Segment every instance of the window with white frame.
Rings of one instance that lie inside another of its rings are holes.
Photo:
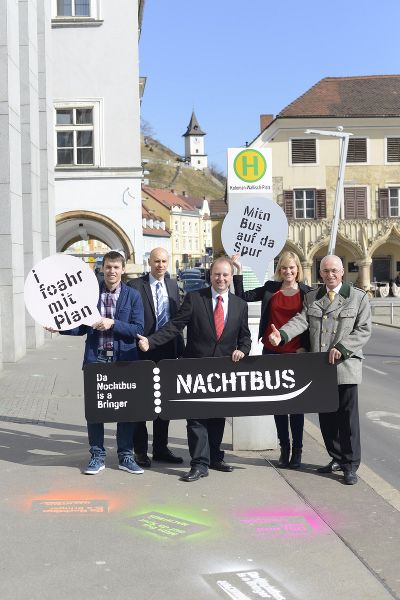
[[[389,188],[389,216],[392,217],[399,217],[400,215],[400,188]]]
[[[101,4],[102,0],[51,0],[51,13],[53,26],[56,27],[68,26],[68,24],[72,22],[75,24],[80,21],[86,25],[99,25],[103,22],[101,18]]]
[[[60,17],[91,17],[90,8],[91,0],[57,0],[57,16]]]
[[[94,105],[91,106],[67,107],[56,107],[56,145],[57,151],[56,166],[74,166],[95,165],[94,140]]]
[[[315,190],[309,189],[303,190],[294,190],[295,210],[295,219],[315,219]]]

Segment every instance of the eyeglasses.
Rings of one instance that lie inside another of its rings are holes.
[[[342,270],[333,268],[334,269],[323,269],[322,272],[323,274],[328,275],[330,274],[328,273],[334,274],[332,275],[336,275]]]

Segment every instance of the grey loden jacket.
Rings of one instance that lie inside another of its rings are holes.
[[[297,314],[279,330],[284,344],[308,328],[310,336],[310,352],[327,352],[334,347],[341,352],[342,357],[338,365],[338,384],[361,384],[363,354],[362,349],[371,336],[371,311],[368,296],[364,291],[353,287],[344,282],[331,305],[326,294],[325,286],[312,290],[305,295],[302,312]]]

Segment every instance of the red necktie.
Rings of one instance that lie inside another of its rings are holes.
[[[221,295],[217,296],[217,303],[214,312],[214,320],[216,332],[216,336],[218,340],[221,336],[224,328],[224,313],[222,304],[223,300]]]

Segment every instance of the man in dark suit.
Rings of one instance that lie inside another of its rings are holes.
[[[212,264],[210,272],[211,287],[188,293],[177,315],[158,331],[148,338],[138,335],[140,349],[144,352],[150,351],[171,340],[187,326],[187,342],[183,357],[188,358],[197,358],[231,356],[233,361],[237,362],[251,351],[251,339],[248,324],[248,309],[245,301],[230,293],[229,289],[233,275],[233,265],[228,258],[219,258]],[[180,479],[190,482],[207,476],[209,467],[224,472],[231,472],[233,468],[224,462],[224,454],[220,448],[223,437],[225,418],[211,418],[209,419],[188,419],[187,424],[188,443],[191,457],[191,470]]]
[[[167,322],[177,314],[180,304],[178,287],[176,281],[166,276],[169,258],[167,251],[162,248],[156,248],[151,251],[148,261],[150,268],[150,273],[130,281],[128,285],[134,288],[140,293],[144,308],[144,335],[148,336],[154,333]],[[173,454],[168,447],[168,433],[169,421],[157,417],[153,422],[153,460],[178,464],[183,462],[182,458]],[[139,350],[140,358],[157,362],[163,359],[175,359],[183,354],[184,347],[183,338],[179,335],[170,341],[146,354]],[[134,449],[136,462],[141,466],[150,467],[151,461],[148,455],[148,434],[145,422],[137,422],[134,427]]]

